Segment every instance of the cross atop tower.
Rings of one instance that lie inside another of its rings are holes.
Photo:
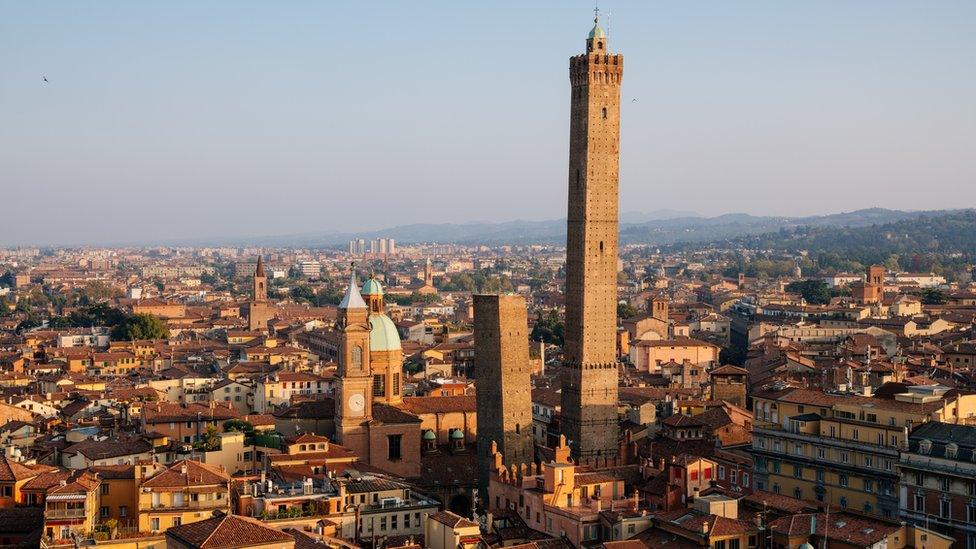
[[[594,25],[589,34],[587,39],[586,46],[587,53],[606,53],[608,40],[606,34],[599,24],[599,8],[598,6],[594,8]]]

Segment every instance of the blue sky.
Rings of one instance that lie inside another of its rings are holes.
[[[5,2],[0,5],[0,203],[0,243],[78,243],[379,228],[403,223],[556,218],[564,216],[568,130],[568,57],[581,51],[593,17],[591,2],[99,2]],[[976,2],[822,1],[726,1],[602,3],[611,13],[611,47],[625,55],[622,122],[621,197],[623,210],[680,209],[710,215],[738,211],[756,214],[805,215],[876,206],[911,209],[976,206]]]

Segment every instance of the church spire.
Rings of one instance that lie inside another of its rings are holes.
[[[361,295],[356,278],[356,273],[353,265],[350,281],[345,294],[338,307],[341,309],[366,309],[367,306]]]
[[[253,301],[258,302],[264,302],[267,298],[267,280],[262,257],[260,254],[258,257],[253,279],[252,296]]]

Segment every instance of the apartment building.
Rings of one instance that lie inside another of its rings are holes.
[[[770,491],[802,499],[811,499],[887,518],[897,517],[899,513],[899,451],[907,441],[909,431],[928,421],[955,423],[972,422],[976,409],[976,395],[960,395],[938,386],[908,387],[907,392],[890,398],[873,398],[850,394],[830,393],[792,388],[762,392],[754,395],[754,424],[752,450],[754,458],[754,489]]]
[[[902,451],[899,467],[901,478],[900,496],[901,518],[908,523],[926,527],[954,538],[956,548],[976,548],[976,426],[929,422],[916,429],[910,434],[907,447]]]

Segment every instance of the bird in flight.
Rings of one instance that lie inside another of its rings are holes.
[[[633,102],[638,102],[638,99],[637,98],[633,98],[632,101]]]
[[[42,78],[45,83],[49,83],[48,79],[46,77],[42,77]]]

